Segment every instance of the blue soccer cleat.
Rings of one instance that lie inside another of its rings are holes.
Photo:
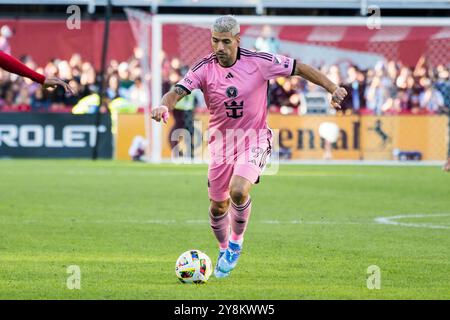
[[[224,255],[226,251],[226,250],[221,251],[219,253],[218,259],[214,270],[214,274],[216,278],[224,278],[228,276],[229,275],[228,273],[224,273],[220,271],[218,266],[219,262],[219,261]]]
[[[227,249],[225,253],[219,260],[217,264],[217,266],[220,272],[228,275],[236,266],[241,253],[242,245],[234,242],[230,241]]]

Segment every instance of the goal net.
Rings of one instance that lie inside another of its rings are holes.
[[[272,79],[268,85],[268,125],[275,130],[276,156],[287,160],[406,160],[441,161],[447,158],[449,147],[449,132],[450,82],[449,78],[450,44],[450,22],[444,19],[432,18],[381,18],[381,25],[370,26],[366,18],[270,17],[237,16],[241,26],[241,46],[251,50],[268,52],[289,56],[300,62],[316,67],[341,86],[345,87],[349,94],[341,111],[332,110],[329,104],[330,96],[325,90],[297,77]],[[126,9],[126,12],[137,44],[142,52],[142,66],[148,88],[149,105],[159,105],[162,94],[182,78],[191,65],[211,52],[210,28],[216,16],[164,15],[153,15],[137,10]],[[151,161],[156,162],[174,157],[174,149],[178,156],[188,149],[189,139],[174,136],[178,143],[171,144],[173,118],[167,127],[150,121],[148,111],[145,119],[147,140],[151,141]],[[204,133],[207,127],[209,111],[199,91],[195,96],[193,123],[194,129],[194,158],[203,161],[207,157]]]

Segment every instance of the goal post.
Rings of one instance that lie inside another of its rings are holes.
[[[449,62],[450,20],[445,18],[406,18],[382,17],[373,25],[373,17],[316,17],[304,16],[300,17],[280,16],[235,16],[241,26],[241,42],[244,47],[252,45],[264,26],[270,26],[276,37],[280,35],[282,40],[280,54],[285,54],[309,64],[337,64],[343,62],[349,65],[353,62],[359,63],[361,68],[374,67],[378,59],[406,61],[410,64],[417,59],[408,48],[415,48],[429,57],[429,62],[435,65],[445,64]],[[210,52],[210,28],[217,15],[192,15],[150,14],[136,9],[125,9],[137,43],[144,53],[142,60],[142,65],[145,76],[143,83],[147,84],[148,106],[156,106],[160,104],[163,85],[163,71],[161,53],[165,52],[167,58],[179,58],[182,64],[190,67],[196,61]],[[150,120],[150,108],[145,108],[145,116],[146,138],[151,148],[149,162],[158,163],[163,160],[163,142],[162,125]],[[388,152],[376,154],[382,160],[387,160]],[[396,124],[391,121],[387,123],[394,131]],[[448,136],[444,143],[447,150],[449,140]],[[431,138],[436,140],[438,135],[442,135],[441,131]],[[442,158],[442,149],[437,157]],[[443,148],[440,143],[437,148]]]

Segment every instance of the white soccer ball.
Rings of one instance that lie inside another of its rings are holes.
[[[188,250],[180,255],[176,262],[175,271],[177,277],[181,282],[186,283],[192,283],[199,284],[206,283],[210,276],[212,272],[212,264],[210,258],[206,254],[199,250]]]

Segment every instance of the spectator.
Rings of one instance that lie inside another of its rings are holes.
[[[141,108],[143,108],[147,107],[148,99],[144,86],[140,78],[137,78],[134,83],[134,85],[130,87],[130,102],[131,102]]]
[[[359,113],[360,110],[364,108],[366,104],[364,94],[366,87],[364,74],[355,66],[351,66],[347,72],[347,78],[346,83],[342,86],[348,91],[348,97],[343,101],[342,108],[344,112],[347,110],[353,110],[354,113]]]
[[[121,62],[118,67],[119,86],[118,91],[120,96],[126,99],[129,99],[130,95],[129,94],[129,90],[132,85],[133,85],[133,81],[130,79],[130,75],[129,64],[126,62]]]
[[[397,92],[396,96],[393,101],[391,108],[386,110],[388,112],[393,114],[397,114],[408,113],[410,108],[409,107],[409,96],[406,90],[407,89],[402,89],[400,88]]]
[[[278,53],[280,45],[279,40],[275,37],[272,29],[270,25],[264,25],[261,34],[256,40],[254,46],[256,50],[256,51],[260,51],[274,53]]]
[[[450,84],[449,69],[442,65],[440,65],[436,67],[437,79],[435,83],[435,87],[442,95],[444,99],[444,104],[447,108],[450,107]]]
[[[31,106],[31,111],[36,112],[48,112],[51,104],[51,102],[42,88],[38,88],[33,94],[31,97],[31,102],[30,100]]]
[[[421,57],[416,66],[408,67],[397,61],[379,62],[372,68],[362,70],[355,66],[349,66],[342,75],[338,65],[317,65],[318,68],[337,83],[346,88],[349,94],[343,103],[343,114],[370,112],[379,115],[383,114],[430,113],[447,113],[450,105],[450,83],[448,66],[440,65],[433,67],[427,62],[425,57]],[[53,58],[42,67],[38,67],[30,56],[25,55],[21,59],[28,67],[48,76],[55,76],[65,79],[77,93],[69,97],[59,90],[48,92],[42,92],[39,85],[31,83],[27,80],[0,70],[0,110],[13,111],[69,111],[82,99],[87,97],[89,109],[99,100],[99,76],[91,63],[83,59],[81,55],[75,53],[67,60]],[[107,80],[106,95],[103,100],[119,105],[121,110],[142,110],[148,102],[149,87],[145,88],[151,78],[151,73],[143,74],[144,70],[141,66],[142,50],[136,47],[131,58],[126,61],[111,60],[107,68]],[[308,84],[301,78],[293,77],[285,79],[270,80],[268,90],[268,103],[270,112],[295,113],[301,104],[303,95],[322,90],[315,85]],[[163,87],[163,91],[167,91],[188,69],[178,57],[169,57],[164,52],[161,56]],[[265,40],[273,38],[273,31],[268,27],[264,27],[261,37],[267,46],[271,42]],[[270,49],[259,47],[258,50],[277,52],[276,45]],[[3,28],[3,39],[7,39],[11,34]],[[146,83],[140,80],[144,75]]]
[[[298,92],[292,87],[292,83],[287,79],[283,78],[279,78],[269,82],[269,106],[278,107],[285,114],[294,113],[295,109],[299,107],[300,103],[300,97]]]
[[[366,90],[365,97],[367,101],[367,108],[372,112],[377,115],[381,115],[382,111],[386,108],[386,103],[389,97],[388,91],[383,82],[381,76],[376,75],[372,80],[369,86]]]
[[[11,54],[11,47],[9,43],[9,38],[13,35],[12,31],[9,27],[8,25],[5,25],[0,28],[0,51],[2,51],[8,54]]]
[[[114,74],[112,75],[111,75],[108,81],[108,85],[106,89],[106,96],[111,100],[115,99],[115,98],[119,97],[119,77]]]
[[[444,104],[444,99],[442,95],[439,90],[435,89],[432,84],[430,79],[425,77],[421,79],[421,80],[424,91],[420,93],[419,98],[420,104],[420,108],[425,111],[429,113],[448,113],[448,108]]]

